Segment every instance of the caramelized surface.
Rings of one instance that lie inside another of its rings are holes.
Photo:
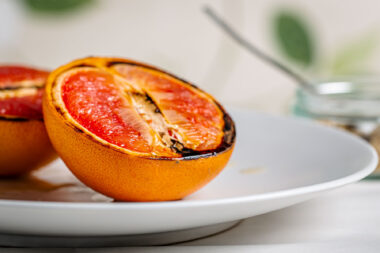
[[[141,67],[124,64],[119,64],[109,69],[103,69],[84,67],[76,68],[64,74],[60,88],[62,101],[70,115],[82,126],[94,134],[110,143],[132,151],[163,157],[181,157],[186,150],[190,150],[199,152],[216,149],[222,143],[224,123],[222,111],[207,94],[183,82],[163,73]]]
[[[65,78],[62,88],[62,98],[68,111],[75,120],[95,135],[113,144],[136,152],[157,154],[164,155],[170,155],[171,149],[164,150],[160,143],[156,143],[154,134],[147,124],[134,108],[130,96],[126,95],[111,74],[95,70],[85,70],[76,72],[76,73]]]
[[[0,116],[12,118],[42,119],[42,111],[41,106],[42,102],[43,86],[49,72],[18,66],[0,66]]]
[[[121,64],[114,67],[127,81],[144,89],[156,103],[169,124],[173,125],[177,131],[172,134],[180,135],[185,147],[199,151],[216,149],[220,143],[223,136],[223,128],[224,126],[222,113],[212,100],[194,88],[179,81],[165,74],[160,73],[156,71],[148,70],[142,67]]]
[[[20,66],[0,66],[0,88],[12,88],[32,86],[36,85],[41,86],[45,81],[49,73],[48,72]]]
[[[5,116],[19,118],[38,119],[42,119],[42,99],[43,89],[33,89],[32,94],[23,96],[12,96],[5,98],[0,98],[0,116]]]

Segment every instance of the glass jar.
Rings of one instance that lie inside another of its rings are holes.
[[[341,128],[360,136],[372,144],[380,156],[380,77],[358,77],[354,78],[348,78],[315,83],[315,93],[301,88],[297,90],[295,103],[292,109],[293,113],[298,116],[313,118],[325,124]],[[378,166],[374,173],[369,177],[380,179],[380,166]]]

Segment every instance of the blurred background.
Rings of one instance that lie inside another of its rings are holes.
[[[0,0],[0,47],[1,63],[22,63],[42,68],[53,69],[73,59],[91,55],[126,57],[156,65],[185,79],[196,84],[212,94],[224,104],[247,107],[260,111],[278,114],[287,114],[293,100],[296,86],[294,82],[277,70],[249,54],[223,33],[202,11],[202,6],[209,5],[236,29],[261,49],[313,80],[327,79],[339,76],[379,73],[380,59],[379,36],[380,18],[378,13],[380,2],[373,0],[312,0],[308,1],[296,0],[156,0]]]

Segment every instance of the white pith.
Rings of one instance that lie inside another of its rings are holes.
[[[34,87],[31,87],[27,88],[22,88],[6,90],[1,90],[0,93],[0,99],[6,99],[18,97],[22,97],[31,96],[37,94],[38,90],[38,88]]]

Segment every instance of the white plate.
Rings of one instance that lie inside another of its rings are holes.
[[[377,156],[374,150],[364,141],[345,132],[301,120],[263,115],[248,111],[235,109],[230,111],[237,126],[237,145],[230,163],[218,177],[203,189],[181,201],[153,203],[128,203],[106,202],[110,199],[92,193],[86,188],[75,183],[64,185],[65,190],[43,185],[49,189],[48,194],[41,192],[41,196],[38,195],[39,189],[30,190],[30,199],[42,199],[51,201],[0,200],[0,233],[7,234],[70,236],[106,236],[131,235],[162,232],[194,228],[242,219],[286,207],[311,198],[322,192],[362,179],[373,171],[377,163]],[[9,192],[3,196],[13,199],[20,197],[14,192]],[[61,162],[51,165],[66,173]],[[66,202],[52,202],[55,198]],[[85,200],[99,203],[83,202]],[[93,196],[86,200],[89,195]]]

